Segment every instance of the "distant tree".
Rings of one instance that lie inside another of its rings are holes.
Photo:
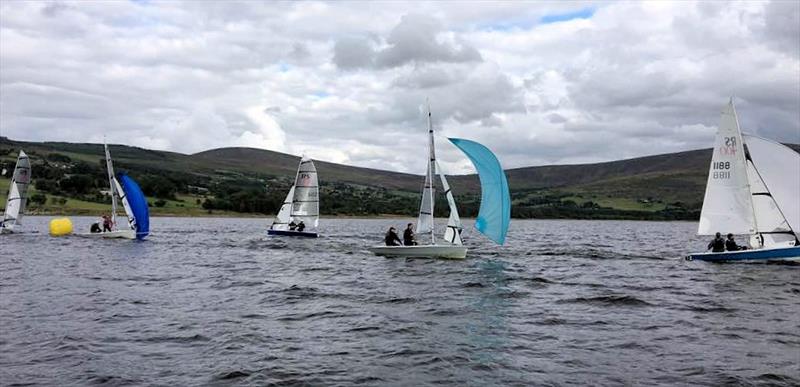
[[[47,202],[47,198],[46,195],[40,193],[36,193],[29,198],[28,201],[32,203],[40,206],[45,204]]]
[[[160,208],[165,206],[167,202],[166,201],[162,199],[159,199],[155,201],[155,207],[159,207]]]
[[[80,174],[76,174],[60,180],[59,185],[61,190],[72,193],[80,194],[84,194],[89,192],[95,188],[94,182],[94,178],[92,176]]]
[[[62,154],[56,153],[51,153],[47,155],[46,159],[49,161],[58,162],[69,163],[73,160],[70,157]]]

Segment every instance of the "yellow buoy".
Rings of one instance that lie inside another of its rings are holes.
[[[50,236],[62,236],[70,234],[73,232],[73,226],[71,220],[68,218],[57,218],[51,220],[49,226]]]

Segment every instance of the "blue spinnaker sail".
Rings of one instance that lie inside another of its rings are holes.
[[[475,223],[475,228],[499,245],[504,243],[510,221],[511,202],[509,188],[506,176],[496,156],[487,148],[481,144],[470,140],[454,138],[448,138],[453,144],[466,154],[477,170],[481,184],[481,202],[478,216]]]
[[[143,240],[149,233],[149,212],[147,200],[137,183],[131,178],[124,173],[117,173],[117,178],[123,190],[135,223],[136,239]]]

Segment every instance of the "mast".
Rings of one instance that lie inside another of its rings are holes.
[[[430,189],[429,191],[431,226],[430,232],[432,244],[436,244],[435,237],[435,225],[434,208],[435,202],[434,185],[435,167],[436,163],[434,141],[430,105],[428,102],[428,115],[429,137],[429,158],[428,175],[426,179],[430,182]]]
[[[108,176],[109,182],[110,192],[112,200],[112,211],[111,213],[112,227],[116,228],[117,199],[117,195],[116,188],[114,182],[114,174],[113,167],[107,143],[104,140],[104,146],[106,162]]]

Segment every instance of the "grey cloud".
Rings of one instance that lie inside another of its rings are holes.
[[[368,67],[387,68],[392,68],[411,63],[447,63],[480,62],[483,58],[477,49],[462,41],[447,41],[440,38],[443,28],[441,22],[428,16],[409,14],[402,17],[400,22],[386,37],[386,47],[381,49],[375,49],[366,38],[345,37],[338,40],[335,45],[333,62],[342,69],[351,69]]]
[[[788,54],[796,57],[800,52],[800,2],[794,1],[783,1],[773,0],[766,6],[763,33],[766,38],[769,45]]]
[[[373,66],[375,59],[375,52],[369,40],[363,38],[349,37],[338,40],[335,44],[333,61],[340,69],[355,69]]]

